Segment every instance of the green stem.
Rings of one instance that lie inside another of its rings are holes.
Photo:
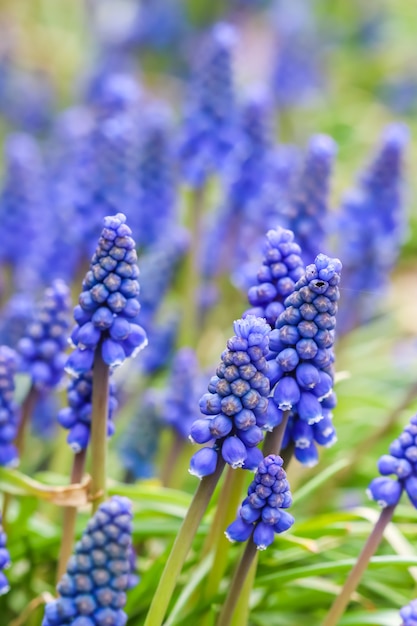
[[[194,537],[223,470],[225,463],[219,455],[216,469],[214,473],[203,478],[199,485],[176,538],[162,574],[145,621],[144,626],[161,626],[163,621],[179,575],[193,541]]]
[[[72,553],[75,534],[75,529],[77,513],[78,509],[75,507],[67,507],[64,509],[63,520],[63,529],[58,563],[57,576],[57,581],[59,581],[65,572],[68,560]],[[86,450],[83,450],[74,455],[72,470],[70,479],[70,483],[73,484],[80,483],[82,479],[84,472],[86,456]]]
[[[231,626],[246,626],[249,619],[250,605],[250,595],[253,587],[257,569],[259,551],[257,551],[250,567],[239,598],[237,603],[231,623]]]
[[[176,470],[186,443],[175,430],[173,433],[173,439],[165,457],[160,477],[162,485],[166,487],[174,488],[176,484]]]
[[[206,186],[204,185],[190,191],[189,205],[188,210],[188,221],[191,234],[190,248],[189,248],[185,264],[185,274],[183,278],[185,287],[184,300],[186,303],[182,313],[182,319],[179,334],[179,346],[189,345],[195,347],[200,324],[199,315],[199,300],[198,293],[200,281],[199,265],[199,261],[201,242],[201,221],[204,210],[205,194]]]
[[[214,519],[209,533],[206,540],[204,548],[207,552],[214,546],[215,550],[214,560],[208,576],[203,598],[208,599],[212,598],[217,592],[220,582],[226,569],[228,554],[230,543],[225,537],[224,532],[229,523],[233,521],[236,517],[236,512],[241,499],[242,490],[245,478],[245,470],[234,469],[228,467],[225,480],[219,495],[219,500]]]
[[[265,457],[271,454],[279,455],[281,452],[282,443],[284,436],[286,427],[288,422],[290,411],[284,411],[281,423],[275,428],[270,432],[268,432],[265,438],[263,446],[263,453]]]
[[[39,396],[39,392],[38,391],[33,384],[32,384],[22,404],[20,420],[16,438],[15,445],[17,449],[19,454],[20,459],[22,455],[24,450],[24,439],[26,430],[37,401]]]
[[[283,466],[287,473],[288,469],[289,464],[293,457],[294,453],[294,447],[295,447],[293,442],[291,442],[284,450],[281,455],[281,456],[283,460],[284,461]]]
[[[229,591],[219,616],[216,626],[229,626],[234,615],[235,609],[244,585],[246,578],[248,575],[257,552],[257,548],[251,536],[248,541],[240,562],[236,569],[230,586]]]
[[[349,602],[351,596],[357,587],[368,565],[371,558],[376,551],[382,539],[386,527],[391,520],[395,509],[395,505],[383,509],[378,520],[369,536],[361,553],[355,565],[351,571],[340,593],[333,604],[322,625],[323,626],[336,626],[344,612]]]
[[[102,359],[100,342],[95,353],[93,369],[92,410],[91,419],[91,476],[92,482],[91,486],[93,501],[93,514],[106,498],[107,445],[108,398],[109,396],[109,367]]]

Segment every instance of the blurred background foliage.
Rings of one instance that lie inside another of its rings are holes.
[[[321,85],[309,100],[276,113],[279,139],[304,146],[311,134],[319,132],[331,135],[339,145],[332,183],[332,205],[335,209],[377,143],[384,126],[396,119],[408,124],[412,138],[407,152],[407,210],[410,220],[409,231],[381,317],[343,337],[337,348],[338,404],[335,414],[339,443],[322,452],[320,465],[309,470],[293,463],[288,473],[296,501],[292,510],[297,522],[293,529],[261,557],[251,604],[251,626],[294,626],[301,623],[319,624],[375,519],[377,506],[368,504],[363,491],[376,473],[376,461],[417,407],[416,379],[417,363],[417,193],[414,171],[417,167],[417,71],[415,42],[417,18],[417,4],[403,0],[314,0],[310,6],[316,25],[322,66]],[[105,54],[113,51],[140,4],[133,0],[2,0],[0,7],[0,104],[2,97],[2,68],[11,58],[17,107],[25,105],[25,94],[33,93],[25,81],[45,84],[38,97],[50,95],[52,111],[58,111],[76,101]],[[154,45],[134,45],[129,57],[145,92],[171,101],[178,117],[187,73],[187,59],[201,30],[218,19],[231,19],[239,28],[236,64],[238,90],[243,93],[250,84],[269,82],[275,49],[276,3],[272,2],[205,0],[172,1],[172,17],[183,11],[186,23],[177,41],[163,38]],[[9,575],[12,591],[0,600],[3,623],[39,625],[42,608],[36,608],[20,621],[25,606],[45,591],[53,592],[55,565],[60,536],[60,513],[53,507],[28,496],[13,504],[8,532],[13,565]],[[404,501],[372,568],[367,574],[349,612],[340,625],[398,625],[398,609],[416,595],[417,569],[417,513]],[[171,541],[185,513],[196,481],[188,476],[177,490],[162,490],[156,479],[123,486],[114,483],[113,491],[135,498],[135,542],[139,549],[140,584],[130,594],[128,603],[129,625],[141,624]],[[205,366],[215,365],[233,321],[245,308],[245,298],[230,285],[226,304],[221,302],[199,342],[198,351]],[[197,623],[208,607],[192,603],[193,594],[211,565],[208,560],[197,563],[198,545],[186,565],[167,625]],[[28,447],[21,469],[49,482],[63,482],[71,457],[65,446],[55,447],[58,438],[62,445],[66,435],[60,433],[53,442]],[[24,115],[1,117],[1,136],[17,128],[31,129],[32,120]],[[111,451],[111,476],[116,482],[124,477],[114,446]],[[118,419],[121,426],[128,424],[131,405],[128,401]],[[213,503],[196,541],[202,542],[214,509]],[[214,604],[220,604],[228,586],[225,578]],[[228,574],[240,546],[230,550]],[[47,138],[48,119],[38,132],[41,139]],[[88,517],[81,514],[77,528],[81,531]]]

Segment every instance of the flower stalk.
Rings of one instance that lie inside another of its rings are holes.
[[[99,506],[106,498],[107,447],[107,431],[109,384],[109,366],[103,361],[101,350],[101,343],[96,347],[93,370],[92,414],[91,417],[91,469],[92,485],[93,513],[97,510]]]

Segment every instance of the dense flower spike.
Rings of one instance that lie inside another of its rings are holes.
[[[330,446],[335,440],[335,434],[331,420],[331,410],[335,405],[335,397],[333,393],[333,368],[334,356],[333,349],[341,264],[340,260],[330,258],[320,253],[316,258],[315,263],[307,266],[304,276],[296,284],[293,293],[287,297],[284,303],[285,309],[277,319],[276,327],[270,334],[270,356],[277,355],[269,361],[268,375],[273,389],[273,393],[268,412],[273,421],[275,411],[292,411],[286,431],[284,447],[292,440],[295,445],[295,457],[303,463],[311,466],[317,462],[316,444]]]
[[[382,455],[378,462],[378,468],[381,476],[373,480],[370,484],[368,490],[368,494],[370,498],[378,502],[380,506],[384,507],[396,505],[399,501],[403,492],[406,492],[413,506],[417,509],[417,414],[411,418],[410,422],[404,429],[401,435],[391,443],[388,455]],[[395,475],[395,478],[388,478],[389,475]]]
[[[302,171],[296,183],[289,200],[287,225],[294,233],[297,241],[301,247],[304,264],[312,263],[319,252],[326,249],[327,224],[329,220],[328,207],[329,185],[333,162],[336,152],[336,145],[333,139],[326,135],[314,135],[310,140]]]
[[[46,290],[32,321],[28,326],[25,334],[18,343],[17,349],[21,357],[21,368],[31,376],[34,387],[41,391],[50,389],[58,385],[64,372],[64,368],[67,358],[65,351],[67,346],[70,324],[71,297],[69,288],[64,281],[57,279]]]
[[[92,369],[95,349],[99,348],[104,362],[113,367],[121,364],[127,357],[135,355],[147,345],[146,334],[142,327],[131,321],[137,317],[140,309],[138,298],[139,290],[137,258],[134,241],[131,236],[131,229],[126,225],[126,216],[121,213],[104,218],[104,226],[98,245],[83,283],[83,290],[79,299],[79,305],[75,307],[74,314],[77,324],[71,337],[76,349],[69,358],[66,367],[68,372],[77,376]]]
[[[156,475],[156,470],[154,465],[155,457],[157,453],[159,439],[163,424],[161,417],[161,400],[160,395],[155,389],[148,389],[143,395],[140,406],[130,421],[125,431],[122,435],[118,448],[120,453],[120,461],[131,479],[149,478]]]
[[[243,501],[238,513],[237,519],[229,525],[225,533],[227,538],[232,541],[247,541],[250,537],[256,545],[258,550],[264,550],[273,542],[275,533],[281,533],[289,529],[294,524],[294,518],[284,510],[292,505],[292,497],[281,457],[271,454],[261,461],[256,471],[255,477],[248,489],[248,497]]]
[[[252,315],[234,322],[235,336],[228,340],[226,350],[222,353],[220,365],[208,385],[208,393],[204,394],[200,401],[200,409],[204,416],[193,423],[190,437],[192,441],[201,444],[214,440],[213,446],[200,449],[192,458],[189,472],[201,478],[214,472],[218,455],[221,454],[225,462],[233,468],[241,467],[251,470],[255,470],[263,456],[257,446],[263,438],[262,428],[268,403],[267,398],[270,386],[266,373],[267,369],[268,339],[270,328],[264,320]]]
[[[171,374],[165,399],[165,404],[163,414],[164,421],[174,429],[181,438],[189,438],[191,427],[196,418],[196,408],[201,391],[198,360],[194,350],[186,347],[179,350],[174,357],[171,368]]]
[[[92,397],[92,388],[93,374],[91,370],[89,372],[83,373],[78,377],[70,380],[67,391],[68,407],[61,409],[58,414],[58,421],[64,429],[69,430],[67,441],[74,453],[79,453],[81,450],[86,449],[89,443],[91,427]],[[114,425],[112,418],[117,408],[116,390],[114,382],[110,381],[109,387],[108,420],[107,432],[109,437],[113,435],[114,431]]]
[[[186,179],[191,186],[198,187],[203,185],[208,175],[222,167],[225,157],[233,147],[234,137],[234,96],[231,54],[235,39],[235,33],[232,27],[225,23],[217,23],[209,34],[199,58],[185,116],[180,144],[180,157]]]
[[[76,544],[75,553],[69,560],[66,573],[59,582],[57,587],[60,597],[46,605],[42,626],[64,626],[69,625],[78,626],[125,626],[128,617],[123,610],[126,600],[126,591],[129,585],[132,521],[131,503],[127,498],[116,496],[103,503],[88,524],[80,541]]]
[[[294,236],[292,232],[280,227],[267,232],[264,244],[264,258],[263,263],[257,274],[257,284],[249,288],[248,298],[252,308],[245,313],[244,317],[249,314],[265,318],[273,329],[279,315],[284,309],[283,301],[293,292],[296,282],[304,275],[304,267],[301,257],[301,250],[299,245],[294,242]]]
[[[400,610],[400,617],[402,618],[402,622],[400,626],[417,626],[417,599],[414,599],[407,605]]]
[[[17,355],[14,350],[6,346],[2,345],[0,348],[0,466],[16,466],[19,461],[17,448],[12,444],[17,435],[18,423],[18,409],[14,399],[14,393],[15,387],[14,378],[17,366]],[[1,587],[1,577],[0,579],[0,589]]]
[[[138,243],[143,246],[150,246],[159,240],[167,238],[174,224],[174,214],[176,199],[176,193],[171,115],[169,110],[161,104],[155,104],[145,113],[139,149],[138,170],[137,178],[138,186],[138,205],[136,209],[138,220]]]
[[[9,584],[3,570],[8,568],[11,564],[10,557],[9,553],[6,547],[6,543],[7,537],[3,529],[2,524],[1,515],[0,518],[0,596],[8,592],[10,588]]]
[[[408,129],[402,124],[391,124],[384,131],[380,148],[371,164],[361,177],[358,188],[345,197],[338,220],[339,244],[340,256],[344,266],[344,282],[346,293],[341,310],[341,331],[346,332],[356,325],[367,321],[375,315],[377,298],[387,288],[389,275],[395,265],[405,233],[405,217],[403,191],[403,168],[404,154],[408,139]]]

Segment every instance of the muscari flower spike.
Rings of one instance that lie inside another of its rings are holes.
[[[3,529],[1,515],[0,516],[0,596],[8,592],[10,588],[9,583],[3,571],[3,570],[8,568],[11,564],[10,556],[6,546],[7,537]]]
[[[305,264],[312,263],[319,252],[326,248],[327,226],[329,219],[328,210],[329,186],[333,163],[336,152],[336,144],[331,137],[322,134],[312,136],[308,146],[303,168],[289,199],[287,225],[294,232],[296,240],[300,245],[302,253],[302,257]]]
[[[185,177],[189,184],[194,187],[199,187],[204,184],[208,175],[222,167],[225,159],[234,145],[235,131],[235,114],[232,68],[232,51],[235,40],[235,31],[228,23],[218,23],[212,29],[199,58],[199,66],[196,71],[183,126],[182,135],[180,141],[179,156],[182,163]]]
[[[18,357],[14,350],[3,344],[0,348],[0,466],[15,466],[19,464],[18,452],[13,443],[17,434],[19,420],[18,409],[14,399],[14,392],[15,388],[14,377],[16,373]],[[1,587],[1,576],[0,578],[0,589]]]
[[[294,291],[295,284],[304,275],[304,267],[301,257],[301,250],[299,245],[295,243],[292,231],[279,227],[267,232],[263,249],[264,256],[263,263],[257,274],[257,284],[250,287],[248,291],[248,299],[252,307],[242,316],[253,315],[265,318],[273,329],[277,319],[284,309],[283,301]]]
[[[402,622],[400,626],[417,626],[417,599],[414,599],[407,605],[403,607],[400,611],[400,617],[402,618]]]
[[[93,377],[93,372],[91,371],[83,373],[76,378],[70,380],[67,391],[68,406],[60,410],[57,418],[60,425],[69,431],[67,442],[74,453],[78,453],[82,450],[86,449],[89,443],[91,430],[92,397]],[[112,418],[118,406],[114,381],[110,380],[109,387],[108,417],[107,426],[107,434],[109,437],[113,435],[115,430]]]
[[[131,230],[127,225],[125,214],[119,213],[114,216],[109,216],[104,219],[104,227],[88,271],[83,282],[83,289],[79,299],[79,303],[74,310],[74,317],[77,323],[70,337],[76,348],[67,361],[66,370],[71,374],[77,376],[92,369],[96,349],[100,350],[104,362],[111,367],[119,366],[127,357],[134,356],[147,345],[147,338],[144,329],[133,321],[139,313],[140,305],[138,300],[139,290],[137,256]]]
[[[263,438],[263,421],[268,404],[269,382],[266,373],[270,326],[263,319],[252,316],[234,322],[235,336],[228,340],[226,350],[222,353],[220,365],[208,384],[208,393],[204,394],[200,400],[200,410],[205,417],[196,420],[191,427],[190,438],[192,442],[204,444],[214,440],[212,447],[204,447],[194,454],[190,463],[190,473],[201,478],[215,471],[219,454],[233,468],[241,467],[254,471],[263,457],[257,446]]]
[[[332,445],[336,439],[332,421],[331,409],[335,406],[335,396],[333,392],[333,370],[334,354],[333,349],[341,267],[341,263],[338,259],[330,258],[320,253],[316,258],[315,263],[307,266],[304,276],[296,283],[293,293],[284,301],[285,309],[277,319],[276,328],[270,332],[270,349],[268,374],[273,392],[268,408],[266,428],[271,429],[282,421],[282,411],[291,411],[284,439],[283,448],[291,441],[295,443],[295,456],[302,464],[313,465],[317,462],[316,444],[328,446]]]
[[[71,294],[66,282],[56,278],[46,290],[37,310],[23,337],[18,341],[17,350],[21,358],[21,369],[29,373],[34,387],[40,391],[44,391],[56,387],[62,379],[67,358],[65,351],[67,346],[70,324]]]
[[[46,605],[42,626],[125,626],[128,617],[123,610],[126,602],[126,591],[129,587],[131,550],[132,516],[131,503],[127,498],[115,496],[103,503],[88,524],[80,541],[76,544],[75,553],[69,560],[66,572],[56,587],[60,597]]]
[[[238,513],[237,519],[229,525],[225,533],[226,537],[231,541],[244,542],[251,538],[256,545],[258,550],[264,550],[273,542],[275,533],[281,533],[289,529],[294,524],[294,518],[285,509],[291,506],[292,498],[285,470],[283,468],[283,461],[281,457],[271,454],[263,459],[256,470],[255,477],[248,489],[248,497],[243,501]]]
[[[417,414],[411,418],[410,422],[404,429],[401,435],[392,442],[389,448],[389,454],[381,456],[378,462],[378,469],[381,475],[370,482],[367,492],[370,498],[378,502],[381,507],[396,506],[405,490],[413,506],[417,509]],[[389,478],[389,476],[394,474],[395,478]]]

